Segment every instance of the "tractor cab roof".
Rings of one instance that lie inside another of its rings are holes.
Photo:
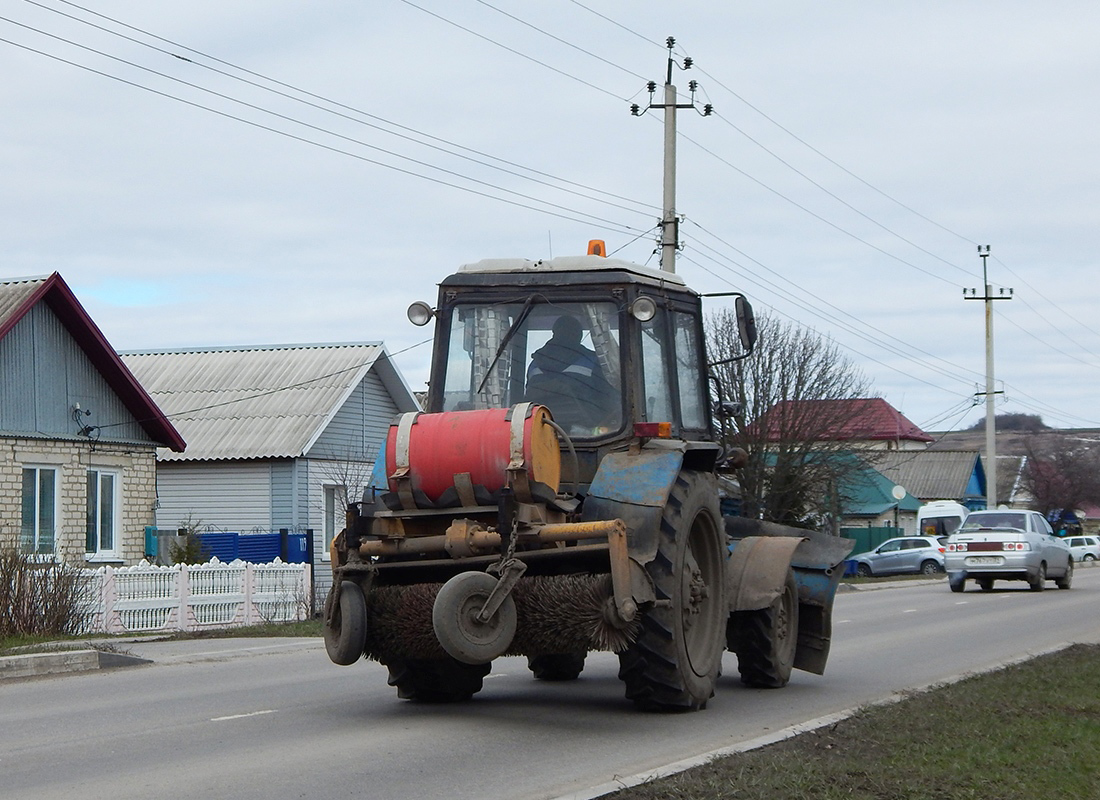
[[[443,285],[530,284],[550,283],[560,285],[563,281],[563,273],[573,273],[569,282],[589,284],[596,283],[637,283],[689,291],[680,275],[618,259],[586,255],[534,260],[516,258],[506,259],[488,259],[462,265],[456,273],[443,281]]]

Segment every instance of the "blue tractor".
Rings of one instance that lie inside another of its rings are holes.
[[[743,682],[764,688],[785,686],[794,667],[821,674],[829,653],[832,601],[852,542],[823,534],[721,515],[717,475],[738,465],[722,444],[728,404],[723,404],[706,362],[701,297],[674,274],[592,254],[543,260],[488,260],[464,266],[441,283],[435,307],[420,302],[410,307],[410,321],[435,324],[433,362],[425,412],[402,414],[393,421],[363,501],[349,508],[347,526],[332,545],[333,588],[325,604],[325,638],[331,660],[350,665],[364,656],[384,663],[401,698],[431,702],[466,700],[478,691],[495,658],[525,655],[536,679],[569,680],[578,677],[590,650],[617,652],[626,697],[650,710],[701,710],[713,694],[725,649],[735,653]],[[743,351],[750,352],[756,339],[751,307],[740,295],[736,300]]]

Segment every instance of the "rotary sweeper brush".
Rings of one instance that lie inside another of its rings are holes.
[[[437,305],[413,304],[409,320],[437,325],[426,413],[402,413],[392,423],[362,502],[349,507],[347,527],[332,543],[333,588],[325,604],[326,647],[333,662],[350,665],[364,656],[385,663],[400,697],[423,701],[462,701],[480,690],[494,658],[525,655],[536,679],[571,680],[581,673],[587,651],[617,652],[627,697],[645,709],[700,709],[713,693],[725,648],[735,652],[743,682],[756,686],[782,687],[794,668],[821,673],[828,657],[832,603],[849,540],[742,520],[728,527],[720,513],[716,474],[737,467],[737,457],[723,446],[730,404],[712,398],[708,387],[720,388],[706,364],[700,297],[673,274],[591,254],[543,261],[495,260],[465,266],[441,283]],[[755,337],[750,307],[739,295],[736,302],[743,349],[750,353]]]

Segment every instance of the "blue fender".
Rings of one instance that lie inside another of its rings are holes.
[[[684,452],[679,449],[663,448],[608,453],[601,461],[591,484],[581,512],[581,521],[594,521],[619,518],[626,523],[628,530],[628,549],[631,558],[641,564],[650,562],[658,550],[660,521],[671,490],[683,464]]]
[[[843,570],[843,560],[855,545],[853,541],[816,532],[740,517],[726,517],[726,531],[732,536],[727,589],[732,611],[754,610],[767,607],[781,592],[788,568],[793,571],[799,597],[799,629],[794,667],[817,674],[823,674],[830,650],[832,605]]]

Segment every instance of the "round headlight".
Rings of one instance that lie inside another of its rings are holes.
[[[652,298],[643,295],[634,300],[630,307],[631,314],[638,320],[642,322],[647,322],[651,320],[655,317],[657,310],[657,306],[655,302]]]
[[[407,311],[407,316],[410,322],[417,326],[423,326],[429,323],[434,315],[432,308],[426,302],[418,301],[411,304]]]

